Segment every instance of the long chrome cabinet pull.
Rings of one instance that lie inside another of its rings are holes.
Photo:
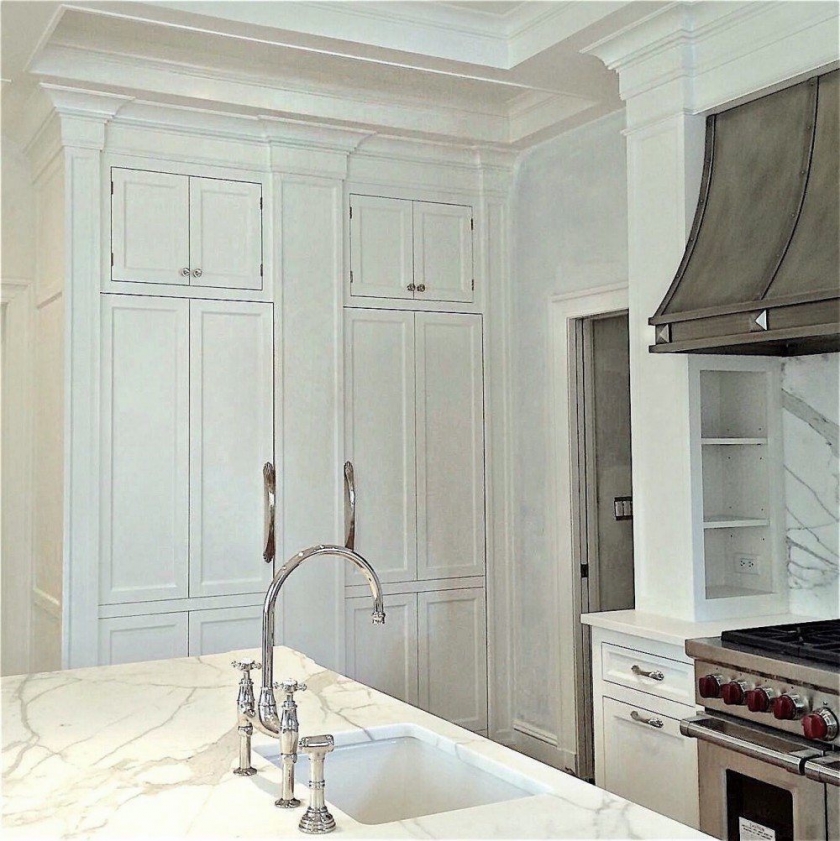
[[[631,718],[635,721],[649,726],[654,728],[661,729],[664,725],[663,721],[659,718],[645,717],[640,714],[635,710],[632,710],[630,714]]]
[[[264,490],[265,528],[266,540],[263,555],[265,563],[272,563],[274,559],[276,550],[275,543],[275,510],[276,488],[276,477],[274,465],[270,462],[266,462],[263,467]]]
[[[638,676],[646,677],[658,681],[664,680],[664,673],[659,670],[651,670],[653,671],[644,670],[637,665],[633,665],[631,668],[632,673]]]
[[[347,504],[346,509],[347,525],[345,547],[354,551],[355,545],[356,505],[356,496],[354,476],[354,470],[352,462],[348,461],[344,465],[344,477],[346,501]]]

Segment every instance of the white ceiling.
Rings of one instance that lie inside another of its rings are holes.
[[[396,134],[423,136],[455,142],[523,147],[621,107],[616,78],[599,60],[579,50],[665,5],[655,0],[573,0],[565,2],[437,2],[433,0],[318,2],[287,2],[206,0],[154,2],[32,2],[5,0],[0,5],[4,118],[14,118],[32,87],[40,80],[193,107],[332,122]]]

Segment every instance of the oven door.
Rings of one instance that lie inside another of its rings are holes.
[[[823,755],[800,740],[760,728],[711,716],[702,715],[680,722],[684,734],[698,739],[699,792],[700,796],[700,829],[708,834],[727,841],[827,841],[826,786],[802,775],[804,759]]]

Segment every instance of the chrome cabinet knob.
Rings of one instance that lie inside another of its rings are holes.
[[[414,292],[417,288],[414,283],[409,283],[407,286],[407,291]]]
[[[202,276],[203,272],[200,268],[195,268],[192,273],[194,277],[198,278]]]
[[[422,293],[426,291],[426,287],[425,284],[418,284],[416,288],[418,292]]]
[[[185,267],[180,270],[180,275],[184,277],[189,277],[190,275],[190,269],[187,267]]]

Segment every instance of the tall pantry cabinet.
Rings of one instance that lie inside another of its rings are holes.
[[[273,564],[264,562],[264,462],[273,462],[273,306],[263,293],[262,246],[262,183],[113,166],[111,170],[111,271],[101,294],[101,504],[99,660],[105,663],[200,654],[256,645],[259,639],[261,598],[273,573]]]
[[[469,311],[474,293],[471,206],[354,194],[350,195],[350,261],[353,271],[345,313],[345,441],[355,506],[350,510],[356,549],[372,563],[384,584],[387,619],[384,629],[368,627],[369,601],[355,576],[347,578],[346,651],[348,673],[359,680],[475,731],[487,729],[485,562],[484,402],[482,314],[457,310],[459,300]],[[434,312],[426,309],[430,299],[440,306]]]

